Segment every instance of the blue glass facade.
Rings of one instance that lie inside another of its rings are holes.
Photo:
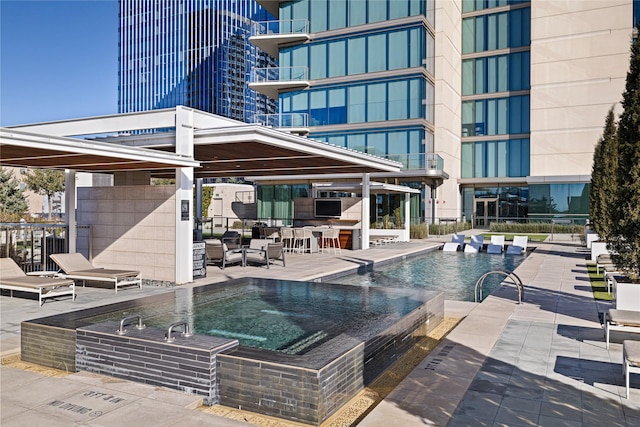
[[[302,43],[279,46],[278,67],[307,68],[310,86],[304,89],[281,91],[278,95],[278,109],[280,114],[304,114],[308,117],[309,137],[336,145],[400,161],[408,169],[425,171],[425,153],[433,153],[434,139],[435,51],[434,1],[414,0],[300,0],[280,3],[278,20],[301,20],[307,22],[312,39]],[[259,189],[259,217],[273,217],[282,216],[282,211],[269,204],[261,197],[279,191],[275,189]],[[417,217],[425,217],[417,201],[411,215]]]
[[[264,67],[276,64],[274,60],[247,42],[252,20],[266,20],[271,18],[254,0],[120,0],[119,57],[119,113],[174,107],[179,104],[243,121],[250,121],[255,114],[266,114],[276,112],[276,102],[248,88],[246,84],[252,67]]]

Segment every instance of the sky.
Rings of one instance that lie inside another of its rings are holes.
[[[0,0],[0,126],[4,126],[117,113],[118,79],[118,0]]]

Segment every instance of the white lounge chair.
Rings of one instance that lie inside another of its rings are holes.
[[[57,278],[47,277],[30,276],[23,272],[17,263],[12,258],[0,258],[0,289],[5,289],[10,290],[11,297],[13,297],[13,291],[29,292],[38,294],[39,305],[42,306],[45,298],[50,298],[69,295],[75,300],[75,284],[73,280]]]
[[[491,236],[491,242],[488,246],[487,249],[487,253],[494,254],[500,254],[503,252],[504,248],[504,242],[505,236],[503,235],[494,235],[496,236]]]
[[[63,271],[59,273],[61,277],[71,279],[82,280],[84,285],[85,281],[107,282],[114,283],[115,291],[117,294],[118,288],[131,285],[135,285],[142,289],[142,280],[140,272],[135,270],[126,270],[99,268],[94,267],[82,254],[79,253],[51,254],[50,257]]]
[[[622,331],[627,332],[640,333],[640,311],[625,310],[617,309],[609,309],[605,316],[604,322],[605,330],[606,348],[609,348],[610,336],[610,331]]]
[[[471,236],[469,244],[477,249],[477,251],[481,251],[483,247],[484,243],[484,235],[480,234],[481,235],[475,235]]]
[[[479,250],[478,246],[474,245],[473,245],[470,243],[469,243],[464,246],[464,252],[467,253],[478,253],[479,251]]]
[[[507,254],[521,254],[527,250],[528,236],[514,236],[512,245],[508,246],[507,250]]]
[[[629,399],[630,379],[630,373],[635,373],[640,374],[640,341],[623,340],[623,375],[625,376],[626,394],[626,398]]]
[[[459,250],[460,246],[460,244],[456,242],[448,242],[446,243],[445,243],[442,250],[445,252],[455,252]]]

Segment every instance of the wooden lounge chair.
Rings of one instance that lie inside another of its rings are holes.
[[[121,287],[131,285],[136,285],[142,289],[142,279],[139,271],[98,268],[94,267],[81,253],[69,253],[67,254],[53,254],[49,256],[62,270],[59,276],[71,279],[82,280],[84,285],[86,281],[108,282],[114,283],[115,293]]]
[[[11,297],[13,297],[13,291],[19,291],[37,293],[40,307],[44,302],[44,298],[50,298],[69,295],[75,300],[75,284],[73,280],[48,277],[44,277],[30,276],[26,275],[14,260],[10,258],[0,258],[0,289],[5,289],[10,290]]]

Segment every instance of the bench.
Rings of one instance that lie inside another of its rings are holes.
[[[630,373],[636,373],[640,374],[640,341],[623,340],[623,375],[625,376],[626,394],[626,398],[629,399],[630,379]]]
[[[607,350],[609,348],[610,336],[610,331],[620,331],[636,333],[640,333],[640,311],[627,310],[613,309],[609,309],[605,316],[604,323],[605,328],[606,346]]]

